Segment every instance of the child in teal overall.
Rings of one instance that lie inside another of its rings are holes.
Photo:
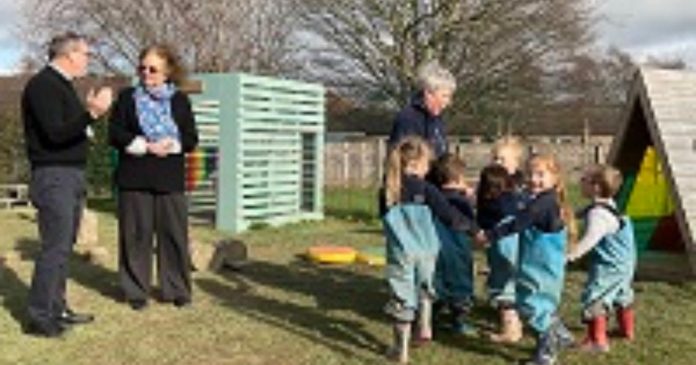
[[[442,326],[460,334],[471,334],[475,332],[473,327],[467,323],[467,318],[474,300],[474,274],[471,241],[468,236],[462,232],[451,229],[436,220],[437,231],[440,238],[440,249],[436,263],[435,285],[437,296],[437,303],[436,318],[443,318],[445,313],[449,318],[442,322]],[[453,154],[445,154],[437,160],[430,175],[433,181],[453,207],[470,220],[475,219],[469,196],[467,194],[469,190],[465,177],[465,163],[457,156]]]
[[[516,343],[522,338],[522,325],[515,306],[515,277],[518,265],[519,247],[519,236],[516,232],[499,239],[488,246],[486,252],[489,272],[486,284],[489,300],[492,306],[497,309],[500,315],[500,333],[491,334],[491,340],[495,342]],[[502,165],[494,164],[486,167],[481,171],[477,194],[477,221],[482,229],[489,230],[512,219],[523,202],[521,192],[517,191],[513,178]]]
[[[634,315],[632,307],[634,299],[632,283],[636,265],[636,246],[631,222],[629,218],[618,213],[613,197],[618,191],[622,182],[621,173],[609,165],[590,166],[581,178],[581,192],[586,197],[592,199],[592,203],[582,213],[586,220],[586,228],[583,236],[574,250],[569,253],[568,260],[572,262],[587,254],[591,255],[588,276],[582,296],[582,317],[587,326],[587,334],[580,349],[595,352],[607,352],[609,348],[607,333],[607,314],[616,309],[620,335],[631,340],[634,338]]]
[[[566,247],[575,230],[574,215],[567,203],[566,192],[559,165],[552,155],[533,156],[529,162],[529,188],[531,196],[525,208],[517,212],[514,218],[487,231],[488,241],[493,242],[514,233],[519,233],[519,259],[515,289],[517,309],[527,325],[533,329],[536,335],[536,346],[533,358],[526,364],[533,365],[550,365],[555,364],[558,353],[563,348],[571,345],[573,341],[572,335],[563,324],[557,314],[564,283]]]
[[[394,344],[387,353],[391,359],[403,363],[408,362],[408,351],[412,322],[417,321],[416,337],[420,341],[430,340],[432,336],[431,322],[431,307],[435,294],[433,280],[436,260],[440,245],[435,221],[459,232],[475,233],[480,241],[483,234],[472,220],[466,218],[453,207],[436,187],[424,179],[429,170],[432,153],[426,142],[418,137],[406,137],[393,148],[388,155],[385,185],[385,204],[387,211],[382,218],[387,244],[387,260],[386,275],[390,290],[391,298],[384,309],[394,320]]]

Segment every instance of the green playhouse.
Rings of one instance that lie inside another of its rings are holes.
[[[323,218],[323,154],[325,129],[324,88],[320,85],[245,74],[195,74],[185,89],[191,97],[200,139],[199,147],[187,156],[187,190],[190,214],[213,218],[216,228],[230,232],[241,232],[256,224],[275,225],[303,220]]]
[[[607,161],[621,170],[624,176],[624,181],[617,200],[620,209],[632,218],[639,252],[638,276],[674,280],[687,280],[696,278],[696,247],[694,243],[694,230],[696,226],[696,73],[685,71],[664,70],[640,68],[636,74],[618,134],[613,142]]]

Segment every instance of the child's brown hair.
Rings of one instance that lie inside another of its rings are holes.
[[[556,158],[550,154],[542,154],[533,156],[529,161],[530,170],[534,166],[541,166],[556,177],[556,183],[555,190],[561,212],[561,218],[564,222],[567,228],[568,236],[569,248],[573,246],[577,243],[578,235],[578,229],[573,209],[569,201],[568,193],[562,169]]]
[[[403,138],[389,153],[387,159],[385,188],[386,202],[387,208],[399,203],[401,199],[402,181],[402,176],[409,163],[423,159],[430,161],[433,154],[432,149],[426,141],[419,137],[411,136]]]
[[[503,166],[496,164],[490,164],[481,171],[477,193],[477,201],[481,202],[498,198],[501,195],[506,192],[510,192],[514,190],[514,182],[508,171]]]
[[[589,183],[597,188],[597,193],[600,198],[613,198],[618,192],[621,187],[623,180],[621,172],[612,166],[604,164],[599,164],[597,165],[592,165],[587,168],[583,177],[583,179],[589,179]]]
[[[451,153],[446,153],[437,160],[433,167],[431,175],[432,176],[432,180],[437,186],[441,187],[447,184],[457,182],[465,178],[464,177],[466,172],[466,165],[463,159],[456,155]]]

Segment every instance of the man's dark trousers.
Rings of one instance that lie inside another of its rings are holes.
[[[30,195],[32,203],[37,209],[37,218],[41,248],[35,262],[35,267],[28,299],[28,312],[30,321],[39,324],[55,323],[56,319],[66,308],[65,293],[68,270],[68,261],[76,238],[86,193],[84,168],[76,166],[42,166],[33,168],[30,186]]]

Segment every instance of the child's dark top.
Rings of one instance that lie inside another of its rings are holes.
[[[401,203],[415,203],[427,205],[431,210],[434,216],[438,218],[444,225],[458,231],[466,232],[471,235],[476,234],[480,229],[474,220],[459,212],[435,186],[425,180],[412,175],[404,175],[402,182],[402,186]]]
[[[513,184],[514,188],[519,192],[520,192],[524,191],[526,183],[526,178],[524,174],[521,170],[517,170],[512,174],[509,176],[511,177]]]
[[[518,210],[524,209],[524,203],[521,194],[516,192],[504,192],[496,198],[488,199],[480,199],[477,203],[477,222],[482,229],[490,230],[494,227],[506,217],[517,215]]]
[[[545,233],[549,233],[561,231],[565,225],[561,217],[561,211],[555,191],[550,190],[541,193],[529,201],[529,203],[522,209],[518,210],[511,221],[497,226],[486,231],[489,240],[492,242],[496,241],[502,237],[515,233],[520,233],[525,230],[533,227]]]
[[[450,204],[455,208],[463,215],[470,220],[474,220],[474,213],[473,209],[471,205],[462,192],[454,189],[442,188],[441,192],[445,197]]]

